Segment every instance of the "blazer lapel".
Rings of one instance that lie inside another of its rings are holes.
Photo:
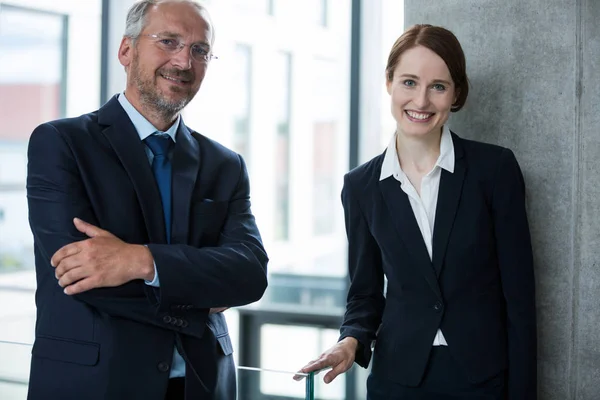
[[[101,131],[111,145],[129,176],[137,196],[141,208],[149,239],[151,243],[166,243],[166,233],[159,191],[142,143],[132,123],[115,96],[99,110],[98,120],[101,125],[110,125]]]
[[[380,189],[390,214],[398,232],[408,251],[418,267],[422,272],[426,280],[432,289],[441,300],[441,293],[435,273],[431,263],[427,249],[413,212],[407,194],[401,189],[401,184],[392,177],[389,177],[379,182]]]
[[[176,143],[173,156],[172,163],[173,170],[172,174],[172,224],[171,243],[187,244],[188,240],[190,217],[190,205],[200,166],[200,156],[199,145],[196,139],[195,140],[181,119],[176,138]]]
[[[455,163],[454,174],[442,169],[441,175],[432,242],[432,256],[434,268],[438,278],[443,266],[443,262],[449,238],[455,218],[462,190],[466,169],[466,162],[464,158],[464,153],[460,142],[460,138],[453,134],[452,136],[455,154]]]

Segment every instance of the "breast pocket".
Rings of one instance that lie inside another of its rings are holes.
[[[226,220],[228,208],[228,202],[224,201],[215,201],[205,199],[199,200],[192,203],[190,226],[191,237],[194,244],[215,245],[218,241],[221,232]]]

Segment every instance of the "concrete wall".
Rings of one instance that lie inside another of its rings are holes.
[[[528,193],[528,208],[535,255],[538,317],[539,399],[546,400],[600,400],[600,62],[600,0],[405,0],[405,27],[419,22],[445,26],[455,33],[465,50],[472,90],[465,108],[452,118],[450,125],[459,135],[506,146],[514,150],[524,172]]]

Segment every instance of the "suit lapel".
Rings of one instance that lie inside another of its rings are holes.
[[[159,191],[142,143],[132,123],[115,96],[99,110],[98,120],[101,125],[110,125],[101,131],[111,145],[130,178],[138,199],[142,212],[150,242],[155,243],[166,243],[166,233]]]
[[[392,177],[389,177],[379,182],[380,189],[390,214],[398,232],[408,251],[430,286],[439,298],[441,298],[441,294],[436,276],[429,257],[427,249],[410,204],[407,194],[403,191],[399,182]]]
[[[186,244],[188,241],[191,201],[192,196],[199,170],[200,164],[200,157],[199,144],[192,136],[188,129],[181,119],[177,135],[172,161],[172,166],[173,170],[172,174],[172,226],[171,243]]]
[[[438,278],[440,275],[449,238],[455,218],[462,190],[466,169],[466,162],[464,158],[464,154],[460,140],[456,135],[452,134],[453,143],[455,152],[455,163],[454,174],[442,169],[437,204],[432,243],[432,254],[434,268]]]

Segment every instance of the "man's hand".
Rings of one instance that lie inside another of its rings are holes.
[[[59,284],[67,295],[74,295],[94,288],[119,286],[135,279],[145,279],[151,281],[154,276],[153,258],[149,250],[144,245],[133,245],[124,242],[111,233],[79,219],[75,218],[73,222],[76,228],[91,238],[63,246],[51,257],[51,264],[55,269],[55,274]]]
[[[352,365],[355,359],[355,355],[358,345],[357,339],[350,337],[346,337],[325,352],[317,359],[310,362],[299,371],[301,373],[309,373],[315,371],[319,371],[331,367],[332,369],[324,376],[323,380],[325,383],[329,383],[335,379],[338,375],[347,371]],[[298,375],[294,376],[294,380],[301,380],[304,376]]]

